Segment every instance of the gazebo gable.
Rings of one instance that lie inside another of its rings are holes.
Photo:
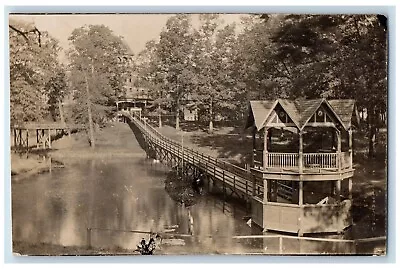
[[[325,99],[321,99],[316,102],[318,100],[313,100],[314,102],[303,114],[300,123],[300,129],[304,129],[306,126],[317,127],[331,127],[335,126],[339,123],[345,130],[346,127],[341,119],[329,103]],[[310,99],[305,102],[311,101]],[[300,101],[299,105],[302,105]],[[305,104],[302,104],[303,105],[305,108]]]
[[[246,130],[248,127],[255,126],[257,130],[263,129],[264,125],[263,125],[270,114],[272,110],[276,105],[277,101],[265,100],[261,101],[250,101],[249,108],[248,118],[245,126]]]
[[[355,102],[355,100],[351,99],[334,99],[332,100],[328,100],[328,102],[337,114],[341,119],[345,126],[346,130],[350,128],[352,125],[359,126],[360,120],[359,115],[357,112],[357,108]]]
[[[293,113],[291,113],[291,111],[287,109],[287,107],[284,102],[283,105],[280,99],[278,99],[278,101],[273,108],[267,116],[262,126],[265,127],[298,127],[298,123],[294,121],[293,117]]]
[[[359,118],[356,109],[354,100],[338,100],[314,99],[294,100],[278,99],[276,100],[250,101],[248,117],[246,127],[255,126],[257,131],[265,127],[295,127],[299,130],[303,130],[306,126],[319,127],[334,127],[338,125],[342,126],[345,130],[349,129],[353,123],[357,124]]]

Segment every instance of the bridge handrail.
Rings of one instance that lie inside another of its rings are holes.
[[[189,152],[204,160],[207,159],[207,161],[220,168],[226,170],[239,177],[246,179],[246,181],[250,173],[248,170],[225,161],[220,160],[209,155],[205,154],[186,146],[183,146],[184,151]],[[169,138],[162,134],[155,128],[151,125],[141,119],[133,118],[133,120],[137,121],[141,124],[149,128],[144,131],[148,131],[150,129],[152,133],[156,135],[160,140],[170,143],[179,148],[182,148],[182,144],[170,138]]]

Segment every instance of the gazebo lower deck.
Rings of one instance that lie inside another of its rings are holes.
[[[250,106],[250,113],[247,127],[253,126],[253,154],[251,171],[257,182],[252,201],[252,221],[266,230],[294,233],[301,235],[309,233],[334,233],[341,232],[352,224],[352,218],[350,212],[352,201],[352,178],[354,171],[352,164],[352,119],[358,120],[353,100],[336,100],[328,101],[324,99],[296,101],[284,100],[279,99],[274,101],[251,101]],[[290,133],[287,144],[283,143],[286,130]],[[318,132],[322,133],[321,137],[315,136]],[[278,135],[272,136],[273,132]]]
[[[252,203],[252,218],[255,223],[266,230],[294,233],[300,235],[311,233],[335,233],[340,232],[352,225],[352,220],[350,212],[351,204],[351,200],[347,199],[333,204],[305,204],[301,205],[275,202],[265,202],[261,199],[254,197]]]

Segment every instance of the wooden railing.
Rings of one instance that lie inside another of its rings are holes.
[[[339,163],[338,154],[336,153],[305,153],[303,156],[303,164],[305,168],[316,168],[314,167],[321,168],[337,168],[339,167]]]
[[[343,152],[339,153],[303,153],[303,168],[308,169],[330,169],[334,170],[343,169],[347,169],[351,167],[351,160],[349,152]],[[299,166],[299,153],[282,153],[270,152],[263,154],[262,150],[254,150],[254,163],[255,167],[262,167],[276,169],[274,168],[288,169],[292,169],[297,170]]]
[[[251,172],[243,168],[210,156],[183,145],[177,141],[176,141],[165,136],[152,126],[137,117],[132,117],[128,114],[123,113],[123,115],[135,123],[136,127],[140,130],[144,137],[157,146],[164,149],[185,162],[196,166],[204,170],[205,172],[221,182],[224,188],[229,187],[237,192],[248,196],[252,196],[254,190],[263,190],[263,183],[261,179],[252,180]]]
[[[250,254],[254,255],[263,254],[301,254],[305,255],[310,254],[325,255],[340,254],[344,255],[355,254],[365,254],[370,255],[374,254],[381,255],[385,253],[387,241],[387,236],[381,236],[356,239],[331,238],[315,237],[302,237],[285,234],[268,234],[258,234],[236,235],[229,236],[212,234],[202,234],[201,238],[207,239],[212,238],[216,240],[221,239],[231,239],[237,242],[243,241],[247,244],[252,241],[257,242],[256,240],[262,240],[262,247],[253,249],[252,252],[240,252],[240,254]],[[96,238],[103,238],[108,236],[112,236],[118,233],[125,234],[159,235],[162,239],[175,238],[184,240],[188,238],[199,237],[199,235],[194,235],[190,233],[177,233],[164,230],[153,231],[149,230],[135,230],[113,229],[102,227],[86,227],[86,247],[91,248],[97,245]]]
[[[299,155],[298,153],[267,153],[266,156],[266,167],[282,167],[287,168],[294,167],[298,167],[298,163]]]

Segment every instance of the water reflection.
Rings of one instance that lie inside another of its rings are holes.
[[[235,213],[221,210],[226,207],[218,198],[207,195],[200,198],[195,205],[185,207],[171,199],[165,190],[165,177],[168,169],[161,165],[151,165],[140,157],[128,160],[96,160],[77,163],[62,169],[54,169],[52,173],[37,175],[31,178],[12,184],[12,204],[13,240],[34,243],[44,242],[69,246],[75,245],[82,246],[86,245],[87,228],[106,228],[112,231],[93,230],[91,240],[94,247],[112,247],[117,246],[134,250],[143,234],[127,233],[111,230],[136,230],[160,232],[165,231],[178,235],[165,239],[161,253],[246,253],[250,246],[233,240],[231,236],[239,234],[251,234],[252,230],[242,219],[244,212]],[[195,236],[191,238],[178,236],[180,234],[188,234],[192,232]]]
[[[87,246],[87,228],[104,228],[108,230],[91,230],[91,246],[105,248],[120,247],[134,250],[142,238],[149,239],[149,235],[123,232],[121,230],[164,232],[162,249],[156,250],[155,254],[205,254],[228,253],[243,254],[247,253],[286,254],[355,253],[373,253],[375,245],[369,246],[361,245],[355,246],[348,243],[331,243],[284,238],[280,243],[278,238],[232,238],[237,235],[261,234],[261,229],[247,226],[244,216],[248,215],[243,206],[238,206],[235,201],[226,202],[211,189],[209,193],[197,197],[196,202],[189,206],[173,200],[166,190],[165,181],[169,168],[142,158],[99,160],[82,162],[69,165],[62,169],[53,169],[52,173],[42,174],[17,182],[12,182],[12,222],[13,240],[31,243],[49,243],[67,246]]]

